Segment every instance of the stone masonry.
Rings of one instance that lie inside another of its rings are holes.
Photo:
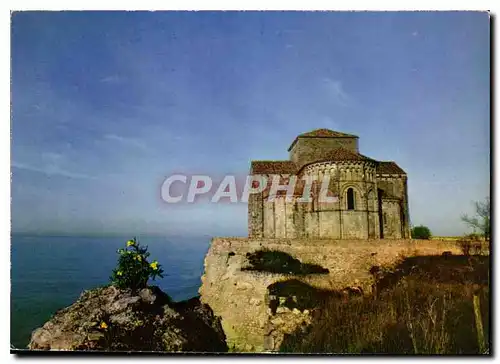
[[[298,183],[292,198],[288,200],[284,193],[271,200],[268,198],[270,185],[261,194],[250,194],[248,212],[249,238],[322,238],[345,239],[393,239],[410,238],[410,226],[407,187],[407,174],[393,161],[377,161],[359,153],[358,136],[325,129],[318,129],[296,137],[289,149],[290,161],[252,161],[250,173],[267,177],[269,185],[274,176],[279,176],[285,185],[291,176],[296,176]],[[336,202],[319,202],[319,187],[327,174],[330,179],[328,194],[338,197]],[[312,199],[308,202],[299,202],[303,194],[303,178],[310,175],[318,180],[312,187]]]
[[[455,242],[429,240],[389,239],[381,240],[271,239],[229,238],[214,238],[205,259],[205,269],[200,290],[201,300],[209,305],[217,316],[221,316],[223,329],[226,335],[228,346],[236,351],[257,352],[278,350],[284,334],[290,333],[311,321],[307,311],[280,309],[274,314],[270,311],[268,287],[275,282],[295,278],[314,287],[326,289],[337,290],[352,286],[361,287],[365,294],[369,294],[374,280],[369,271],[372,266],[383,266],[390,267],[405,256],[442,254],[446,250],[458,255],[460,252]],[[246,254],[262,249],[276,250],[285,252],[306,263],[315,263],[329,269],[329,274],[298,276],[249,271],[241,269],[248,265]]]
[[[269,288],[274,283],[292,278],[317,288],[336,290],[354,286],[366,293],[370,293],[373,277],[369,272],[371,267],[395,264],[401,257],[419,254],[440,254],[444,251],[456,252],[456,245],[452,244],[410,240],[410,232],[406,173],[394,162],[381,162],[359,154],[357,136],[324,129],[319,129],[298,136],[289,148],[290,161],[251,161],[251,175],[266,176],[268,183],[261,193],[250,195],[248,203],[248,238],[214,238],[205,259],[205,270],[199,292],[203,303],[207,303],[221,319],[228,345],[236,351],[258,352],[279,350],[285,334],[307,326],[311,319],[309,310],[289,309],[279,302],[298,297],[270,297]],[[328,269],[330,273],[299,276],[244,270],[248,265],[247,254],[264,249],[285,252],[304,263],[313,263]],[[269,198],[270,183],[275,176],[279,177],[281,185],[285,185],[293,175],[298,181],[290,199],[286,194],[278,194],[274,200]],[[311,188],[312,199],[306,202],[298,201],[303,196],[304,186],[300,182],[304,176],[314,176],[317,181]],[[339,197],[333,202],[325,202],[318,198],[318,189],[327,174],[330,180],[328,187],[328,195]],[[279,304],[274,312],[270,307],[271,302]]]

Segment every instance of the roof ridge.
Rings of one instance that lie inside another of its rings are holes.
[[[251,162],[288,162],[295,163],[292,160],[251,160]]]
[[[308,132],[302,133],[295,137],[294,141],[293,141],[288,150],[289,151],[291,150],[299,138],[356,138],[360,139],[357,135],[340,132],[325,128],[318,128],[320,129],[315,129]]]
[[[297,171],[298,167],[296,163],[290,160],[251,160],[251,167],[252,173],[258,174],[261,173],[294,173]]]
[[[377,169],[377,173],[380,174],[406,174],[406,172],[394,161],[378,161]]]
[[[347,152],[349,154],[362,157],[362,158],[378,162],[378,161],[372,158],[366,156],[362,154],[357,151],[354,151],[341,146],[334,149],[333,149],[329,152],[326,154],[328,155],[337,151],[342,150],[343,152]]]
[[[326,128],[317,128],[319,129],[314,129],[308,132],[302,133],[297,136],[300,137],[343,137],[341,136],[350,137],[357,137],[356,135],[342,132]]]

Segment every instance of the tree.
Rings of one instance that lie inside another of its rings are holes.
[[[431,232],[429,228],[425,226],[421,225],[419,226],[413,227],[411,231],[411,235],[413,239],[425,239],[427,240],[431,238]]]
[[[491,198],[487,197],[484,202],[475,202],[475,216],[470,216],[466,214],[461,216],[461,220],[471,227],[472,227],[475,233],[477,229],[488,241],[490,237],[491,226],[490,228],[490,199]]]

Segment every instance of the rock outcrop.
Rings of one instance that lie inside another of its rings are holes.
[[[28,348],[35,350],[91,350],[114,351],[163,351],[174,352],[183,351],[206,352],[227,352],[227,346],[219,318],[215,316],[208,305],[200,303],[198,298],[176,303],[157,287],[149,287],[135,293],[130,290],[120,290],[113,285],[84,292],[74,304],[59,311],[44,325],[33,332]]]
[[[303,239],[265,239],[229,238],[214,238],[205,258],[205,269],[199,292],[203,303],[210,305],[216,315],[220,316],[228,345],[233,351],[250,352],[278,351],[285,335],[307,324],[310,320],[309,315],[313,314],[314,306],[308,307],[297,294],[273,293],[268,289],[277,283],[294,279],[315,289],[341,292],[344,297],[372,294],[375,272],[370,271],[372,267],[392,267],[404,257],[420,255],[441,255],[444,250],[457,254],[461,253],[455,242],[428,240],[407,240],[393,239],[359,240]],[[321,266],[329,271],[325,274],[295,274],[293,268],[288,274],[253,269],[249,269],[252,257],[259,257],[257,253],[263,249],[282,252],[308,266]],[[280,301],[292,299],[295,294],[297,299],[296,303],[305,307],[299,307],[294,311],[293,306]],[[273,313],[273,300],[285,305]]]

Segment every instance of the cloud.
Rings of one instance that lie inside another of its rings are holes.
[[[348,95],[344,89],[341,81],[328,78],[324,78],[323,81],[328,95],[336,102],[341,105],[345,106],[349,105],[352,101],[351,97]]]
[[[102,78],[98,81],[101,83],[114,84],[118,84],[123,83],[123,80],[120,76],[116,75],[111,75]]]
[[[58,163],[64,159],[64,157],[63,155],[59,153],[49,152],[43,152],[42,155],[42,159],[50,163]]]
[[[69,178],[80,179],[95,179],[95,177],[83,174],[73,172],[62,169],[58,165],[54,164],[50,164],[40,167],[38,167],[27,164],[20,163],[13,161],[11,164],[12,167],[19,169],[40,173],[50,176],[61,176]]]
[[[145,150],[149,150],[149,149],[144,143],[139,140],[132,138],[124,137],[119,135],[113,134],[108,134],[104,135],[105,139],[117,142],[122,144],[126,146],[130,146],[138,149]]]
[[[415,37],[419,35],[419,32],[418,31],[414,31],[413,33],[412,31],[412,36]]]

